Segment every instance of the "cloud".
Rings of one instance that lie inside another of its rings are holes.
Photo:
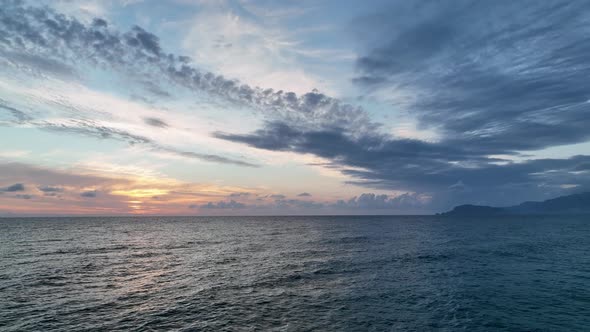
[[[22,215],[98,215],[146,214],[189,214],[189,212],[180,210],[196,200],[202,203],[211,200],[222,200],[233,192],[256,192],[252,189],[236,187],[227,187],[204,183],[204,184],[183,182],[157,174],[142,173],[140,168],[125,169],[125,167],[90,165],[86,167],[80,165],[74,168],[54,169],[19,163],[0,164],[0,183],[15,181],[22,185],[24,190],[12,193],[0,191],[0,210],[7,211]],[[15,198],[14,194],[32,196],[38,204],[32,205],[26,201],[16,202],[14,198],[28,199],[24,196]],[[34,196],[37,189],[44,195]]]
[[[39,186],[38,189],[43,192],[46,193],[57,193],[65,191],[63,190],[65,189],[61,187],[49,186]]]
[[[33,195],[25,194],[18,194],[14,196],[15,198],[24,199],[28,200],[33,198],[34,197]]]
[[[81,198],[82,197],[89,198],[93,198],[97,197],[98,193],[96,190],[91,190],[93,191],[87,191],[80,193]]]
[[[269,197],[274,199],[281,200],[286,198],[286,196],[281,194],[273,194],[269,196]]]
[[[357,62],[359,74],[355,81],[369,93],[405,109],[419,120],[421,126],[437,130],[449,144],[493,149],[500,153],[512,151],[536,150],[554,146],[588,141],[590,137],[586,124],[590,121],[589,90],[584,82],[590,73],[590,63],[585,59],[590,50],[590,42],[583,31],[588,21],[590,5],[584,2],[556,1],[543,2],[529,1],[509,3],[503,1],[484,3],[469,1],[438,1],[415,4],[400,2],[361,20],[359,25],[373,32],[374,40]]]
[[[373,193],[364,193],[346,200],[340,200],[329,202],[319,202],[307,200],[289,199],[278,199],[268,202],[259,201],[257,204],[239,202],[232,200],[228,201],[210,202],[203,204],[194,204],[189,206],[189,208],[228,210],[240,209],[241,213],[247,213],[256,214],[260,213],[267,214],[279,213],[300,214],[312,214],[316,213],[325,214],[348,214],[346,213],[361,214],[372,213],[379,211],[382,213],[403,213],[419,211],[430,202],[431,198],[430,196],[413,193],[407,193],[395,196],[382,194],[378,195]]]
[[[25,190],[25,186],[21,183],[17,183],[0,189],[1,192],[14,192],[23,191]]]
[[[246,205],[242,203],[237,202],[233,200],[229,200],[231,201],[221,201],[213,203],[214,202],[209,202],[205,204],[199,205],[191,205],[188,207],[192,208],[213,209],[241,209],[246,207]]]
[[[581,155],[563,159],[527,159],[523,152],[590,140],[590,132],[586,127],[590,120],[589,91],[584,83],[590,72],[590,66],[584,56],[590,52],[590,42],[581,31],[587,21],[589,5],[564,1],[503,4],[495,2],[477,5],[470,1],[439,1],[418,4],[399,2],[357,22],[356,26],[369,31],[364,54],[357,61],[358,76],[355,82],[369,94],[393,104],[417,119],[420,127],[436,131],[438,138],[432,141],[405,139],[371,129],[356,130],[350,126],[340,126],[336,121],[317,124],[279,119],[266,122],[260,129],[247,133],[215,132],[215,137],[267,150],[311,154],[328,160],[326,166],[340,169],[353,179],[350,183],[368,187],[416,192],[432,196],[431,204],[443,206],[468,201],[499,205],[569,193],[563,185],[571,183],[580,184],[576,190],[589,189],[590,173],[575,173],[590,157]]]
[[[154,150],[165,152],[184,157],[198,159],[206,161],[211,162],[221,163],[234,165],[248,167],[259,167],[259,165],[249,162],[225,157],[212,154],[205,154],[188,151],[181,151],[174,148],[160,146],[158,145],[154,145]]]
[[[134,134],[127,131],[115,128],[104,126],[90,120],[72,120],[65,124],[63,123],[57,124],[45,121],[37,124],[40,129],[61,133],[67,133],[88,136],[100,139],[113,139],[123,141],[132,145],[137,144],[143,144],[149,146],[155,151],[163,152],[187,158],[197,159],[203,161],[227,164],[249,167],[259,167],[256,164],[249,162],[221,156],[213,154],[198,153],[190,151],[183,151],[172,147],[164,146],[145,136]]]
[[[437,132],[438,140],[403,139],[388,133],[363,110],[316,91],[303,94],[254,87],[197,68],[188,57],[167,53],[156,36],[140,27],[121,32],[101,18],[83,23],[46,8],[25,7],[19,1],[6,1],[0,14],[0,55],[50,73],[67,72],[66,66],[93,65],[121,73],[142,82],[161,82],[208,95],[227,103],[260,111],[266,121],[259,129],[248,133],[216,132],[214,137],[260,149],[308,154],[326,159],[326,167],[338,168],[352,179],[350,183],[372,188],[407,191],[431,197],[431,204],[453,204],[460,201],[476,201],[496,205],[567,192],[566,185],[576,184],[575,190],[589,189],[588,156],[582,155],[564,159],[511,160],[527,158],[521,152],[589,140],[587,79],[590,69],[586,59],[590,46],[585,34],[587,22],[587,4],[566,2],[488,3],[475,5],[468,1],[442,1],[414,4],[399,2],[362,21],[358,26],[370,31],[365,50],[357,62],[358,76],[355,82],[374,97],[383,99],[417,118],[420,126]],[[33,125],[52,130],[145,145],[157,151],[202,160],[246,166],[256,166],[249,162],[211,154],[203,154],[171,148],[143,135],[87,120],[65,123],[33,122],[29,112],[0,102],[0,109],[13,118],[14,123]],[[380,204],[382,198],[359,197],[352,204]],[[156,86],[143,86],[156,97],[162,97]],[[279,199],[284,204],[296,206],[299,201]],[[158,122],[151,121],[148,125],[164,128]]]
[[[79,80],[79,75],[76,69],[60,61],[45,57],[33,54],[5,51],[0,51],[1,56],[11,62],[13,66],[25,65],[38,71],[43,72],[50,73],[60,78],[71,80]]]
[[[308,58],[312,58],[316,62],[323,62],[322,67],[329,66],[341,59],[343,53],[321,49],[308,49],[302,39],[293,29],[285,30],[282,26],[287,18],[277,19],[266,10],[254,10],[253,5],[243,2],[228,1],[212,6],[200,6],[198,12],[189,22],[183,45],[198,63],[244,81],[253,86],[269,86],[302,93],[324,86],[324,80],[318,79],[318,66],[310,67]],[[279,5],[284,12],[286,6],[293,6],[295,10],[301,10],[302,4],[288,4],[284,2]],[[267,3],[264,9],[275,5]]]
[[[231,193],[231,194],[227,196],[230,197],[247,197],[252,195],[252,193],[246,192],[238,192],[236,193]]]
[[[315,155],[329,160],[328,166],[337,167],[354,179],[351,183],[368,187],[416,192],[441,197],[448,197],[448,201],[439,204],[453,205],[462,200],[477,200],[497,204],[504,204],[510,201],[542,198],[547,194],[567,193],[556,188],[558,184],[583,182],[582,187],[590,188],[590,176],[587,172],[574,174],[575,170],[582,168],[590,160],[590,156],[577,156],[566,159],[540,159],[517,162],[489,157],[495,150],[485,147],[465,146],[444,141],[433,143],[410,139],[397,139],[388,135],[370,133],[356,137],[338,128],[315,131],[292,127],[288,123],[266,123],[264,128],[249,134],[238,134],[216,133],[215,136],[222,139],[243,143],[257,148],[276,151],[284,151]],[[460,181],[473,190],[469,195],[460,195],[451,187]],[[540,190],[542,184],[550,184],[551,192],[546,185]],[[504,192],[513,192],[508,197]]]
[[[177,85],[196,92],[203,92],[227,102],[263,111],[264,116],[319,126],[334,124],[353,130],[373,129],[379,125],[372,122],[366,112],[359,108],[341,102],[317,91],[312,91],[299,96],[292,92],[254,87],[196,68],[186,56],[167,53],[161,46],[157,36],[137,26],[125,32],[118,31],[111,27],[107,21],[98,18],[87,24],[58,13],[47,7],[25,7],[18,1],[8,1],[0,14],[0,50],[20,53],[55,61],[73,64],[87,64],[115,70],[133,77],[143,77],[143,81],[156,81]]]
[[[144,122],[149,125],[155,127],[162,128],[166,128],[170,126],[167,123],[161,119],[150,117],[146,117],[145,119],[144,117]]]
[[[130,184],[131,180],[117,179],[113,179],[103,175],[101,176],[90,174],[87,172],[69,172],[65,170],[58,170],[45,168],[22,163],[11,162],[13,163],[0,163],[0,181],[4,182],[12,180],[23,181],[10,187],[24,188],[24,183],[35,183],[40,188],[54,188],[53,184],[58,183],[62,186],[67,187],[93,187],[101,185],[111,185],[115,183],[120,184]]]
[[[316,202],[307,200],[287,199],[279,199],[274,202],[273,209],[284,210],[294,210],[297,212],[303,212],[307,210],[312,210],[323,209],[330,206],[325,204],[321,202]]]
[[[297,195],[299,197],[311,197],[312,195],[310,193],[304,192]]]
[[[335,205],[336,207],[348,209],[384,210],[383,209],[397,210],[411,208],[413,207],[420,208],[430,203],[431,197],[427,195],[422,195],[414,193],[406,193],[398,196],[392,197],[383,194],[379,195],[372,193],[364,193],[357,197],[354,197],[347,201],[340,200]]]
[[[63,123],[57,124],[49,122],[44,122],[38,125],[39,128],[50,131],[61,133],[65,133],[81,135],[102,139],[113,139],[127,142],[132,145],[135,144],[153,144],[152,140],[144,136],[138,135],[122,130],[101,125],[89,120],[85,121],[79,120],[80,121],[72,120],[65,124]]]
[[[31,118],[27,113],[10,106],[6,104],[6,102],[0,98],[0,110],[10,113],[16,123],[19,124],[25,123],[32,120],[32,116]]]
[[[373,122],[364,110],[341,102],[315,90],[299,96],[292,92],[254,87],[196,68],[188,57],[167,53],[162,47],[157,36],[137,26],[125,32],[118,31],[105,20],[100,18],[84,23],[56,12],[48,7],[24,7],[19,1],[8,1],[0,14],[0,50],[23,55],[22,59],[45,59],[41,67],[49,72],[66,71],[60,64],[71,66],[93,65],[125,74],[143,84],[148,81],[152,92],[159,87],[155,82],[180,86],[192,91],[205,93],[226,102],[259,110],[265,117],[283,120],[291,124],[318,128],[338,126],[352,133],[375,130],[381,125]],[[212,154],[184,151],[164,145],[142,134],[110,126],[87,117],[66,122],[36,121],[25,111],[4,104],[4,109],[9,110],[17,124],[25,124],[56,132],[119,140],[134,144],[148,145],[155,151],[211,162],[250,167],[259,166],[252,162]],[[148,125],[163,128],[169,127],[166,122],[156,117],[147,117],[143,120]],[[15,62],[22,57],[12,57]]]

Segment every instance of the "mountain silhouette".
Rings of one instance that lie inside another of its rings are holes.
[[[445,212],[437,215],[446,216],[485,216],[508,215],[546,214],[590,214],[590,192],[576,194],[558,197],[540,202],[530,201],[517,205],[506,207],[496,207],[476,205],[467,204],[454,207],[451,211]]]

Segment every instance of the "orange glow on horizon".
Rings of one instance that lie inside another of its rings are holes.
[[[161,189],[157,189],[153,188],[155,189],[141,189],[121,190],[117,190],[110,192],[114,195],[127,196],[133,198],[143,198],[156,196],[167,195],[169,192],[169,190]]]

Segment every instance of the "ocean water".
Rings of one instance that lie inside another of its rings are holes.
[[[0,219],[0,331],[367,331],[590,331],[590,217],[508,217],[491,219],[419,217],[227,217],[203,218],[155,217],[151,218],[60,218]]]

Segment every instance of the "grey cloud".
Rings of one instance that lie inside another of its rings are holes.
[[[310,193],[304,192],[297,195],[299,197],[311,197],[312,195]]]
[[[6,104],[5,100],[0,99],[0,111],[6,112],[10,114],[14,120],[15,123],[20,124],[25,123],[32,120],[32,117],[27,114],[27,113],[10,106]]]
[[[134,134],[121,130],[109,127],[102,126],[90,121],[72,121],[67,124],[56,124],[47,122],[37,125],[42,129],[62,133],[72,133],[74,134],[88,136],[101,139],[114,139],[124,141],[132,145],[135,144],[149,144],[153,143],[151,139],[143,136]]]
[[[308,153],[330,160],[328,166],[342,169],[343,173],[357,179],[350,182],[354,184],[382,189],[394,189],[448,197],[449,202],[439,202],[444,207],[466,200],[477,200],[498,205],[518,200],[537,199],[548,193],[563,193],[558,187],[560,183],[580,183],[579,189],[590,188],[590,173],[574,173],[590,160],[590,156],[578,156],[567,159],[550,159],[530,160],[518,163],[486,156],[494,152],[486,147],[464,146],[446,142],[432,143],[417,140],[403,139],[396,139],[386,135],[373,134],[357,137],[349,136],[342,130],[307,131],[295,128],[283,123],[267,123],[265,127],[250,134],[235,134],[215,133],[216,137],[245,144],[262,149]],[[459,193],[455,188],[448,188],[461,181],[473,191],[468,195]],[[555,188],[548,192],[548,187]]]
[[[35,196],[27,194],[26,194],[18,194],[14,196],[13,197],[21,199],[27,199],[25,200],[31,199]]]
[[[4,52],[0,51],[0,56],[8,60],[14,64],[21,64],[44,72],[48,72],[60,77],[68,79],[78,79],[79,75],[73,67],[59,61],[43,56],[28,53],[24,53],[5,51]]]
[[[126,38],[127,44],[133,46],[137,47],[141,46],[144,50],[157,56],[161,55],[161,49],[159,43],[159,38],[153,34],[148,32],[144,30],[138,26],[134,26],[131,31],[131,32],[126,34]]]
[[[261,149],[311,154],[327,159],[326,167],[336,168],[353,178],[349,183],[381,189],[395,189],[433,195],[432,205],[446,206],[464,202],[475,202],[496,205],[513,204],[523,200],[540,199],[590,188],[590,174],[584,169],[589,157],[581,155],[565,159],[542,159],[517,162],[489,157],[496,154],[526,159],[522,152],[590,140],[590,132],[587,128],[590,121],[590,90],[585,82],[590,73],[590,42],[585,33],[590,17],[590,5],[582,2],[558,1],[481,2],[460,1],[397,2],[358,22],[357,26],[368,30],[367,50],[357,61],[359,76],[355,81],[369,93],[374,92],[418,119],[421,128],[435,129],[441,138],[436,142],[402,139],[373,130],[356,131],[336,124],[317,126],[287,121],[270,121],[253,133],[241,134],[216,132],[215,137],[245,144]],[[573,189],[561,186],[570,183],[579,185]]]
[[[13,163],[8,163],[0,164],[0,181],[4,182],[11,181],[20,181],[24,183],[34,183],[40,186],[51,186],[51,184],[59,183],[65,186],[80,187],[92,187],[98,185],[107,185],[116,183],[121,184],[128,183],[123,179],[113,179],[90,175],[84,175],[59,171],[21,163]]]
[[[372,121],[362,109],[341,102],[314,90],[299,97],[294,93],[248,86],[212,73],[202,71],[192,66],[188,57],[165,53],[156,36],[139,27],[135,27],[124,33],[110,28],[107,22],[97,18],[92,24],[86,25],[47,8],[24,7],[20,1],[7,1],[0,13],[0,35],[5,36],[0,43],[0,50],[29,55],[33,57],[66,63],[76,63],[82,61],[127,73],[133,77],[144,77],[143,82],[165,81],[196,91],[204,92],[230,102],[260,110],[268,117],[307,127],[320,128],[336,126],[358,136],[364,132],[375,130],[381,125]],[[45,129],[121,140],[134,144],[148,144],[155,150],[207,161],[232,164],[242,166],[257,166],[252,163],[214,155],[177,150],[152,141],[143,136],[93,124],[86,121],[80,121],[73,125],[44,123],[39,125]],[[163,125],[159,122],[146,120],[152,125]],[[14,116],[26,116],[26,113],[13,113]]]
[[[152,117],[147,117],[143,119],[145,123],[151,126],[152,126],[160,128],[166,128],[170,126],[167,123],[161,119]]]
[[[230,197],[247,197],[252,195],[252,193],[246,192],[238,192],[236,193],[231,193],[231,194],[227,196]]]
[[[94,191],[87,191],[80,193],[81,198],[82,197],[89,198],[93,198],[97,197],[98,193],[96,190],[92,190]]]
[[[230,134],[217,131],[214,136],[221,139],[244,143],[258,148],[279,151],[290,151],[304,153],[311,153],[328,159],[337,160],[343,164],[361,167],[388,160],[401,166],[413,161],[421,160],[439,165],[438,162],[461,161],[496,161],[485,156],[495,150],[468,148],[444,144],[433,143],[412,139],[396,139],[389,136],[376,133],[367,133],[361,136],[352,135],[341,128],[330,128],[319,130],[310,130],[306,128],[296,128],[288,124],[279,122],[267,122],[264,127],[250,134]]]
[[[281,194],[273,194],[269,196],[269,197],[274,199],[281,200],[286,198],[286,196]]]
[[[191,205],[188,208],[194,208],[226,210],[240,209],[254,213],[299,213],[303,214],[310,213],[335,213],[339,214],[346,213],[371,213],[378,209],[384,213],[397,213],[414,212],[418,211],[429,201],[430,197],[414,193],[407,193],[396,196],[382,194],[378,195],[371,193],[364,193],[357,197],[354,197],[348,200],[342,200],[330,202],[317,202],[308,200],[288,199],[278,199],[268,203],[250,204],[238,202],[233,200]]]
[[[190,158],[199,159],[204,161],[220,163],[229,164],[240,166],[249,167],[259,167],[259,165],[252,163],[248,162],[220,156],[211,154],[204,154],[187,151],[180,151],[176,149],[168,147],[164,147],[159,145],[155,145],[154,148],[155,150],[174,154],[180,156]]]
[[[464,146],[484,146],[501,153],[518,150],[534,150],[552,146],[588,141],[590,136],[587,126],[590,121],[589,102],[590,90],[585,83],[590,72],[590,63],[586,60],[590,51],[590,41],[586,36],[586,29],[590,16],[590,4],[578,1],[496,1],[483,3],[478,1],[438,1],[415,4],[400,2],[368,18],[363,24],[368,25],[376,37],[370,48],[357,62],[360,75],[355,81],[372,92],[382,89],[395,89],[413,95],[413,101],[409,102],[391,97],[391,102],[407,108],[424,126],[437,129],[450,144],[460,144]]]
[[[11,185],[0,189],[1,192],[13,192],[24,191],[25,189],[25,188],[24,184],[20,183],[16,183],[16,184]]]
[[[191,205],[188,207],[193,208],[214,209],[241,209],[246,207],[246,205],[242,203],[237,202],[233,200],[229,200],[231,201],[222,201],[214,203],[213,202],[209,202],[205,204],[199,205]]]
[[[198,153],[190,151],[184,151],[162,145],[155,141],[147,137],[122,130],[101,125],[91,120],[71,120],[67,123],[53,123],[46,121],[35,121],[24,112],[5,104],[0,99],[0,110],[4,109],[9,111],[16,118],[18,123],[25,123],[33,125],[43,130],[55,132],[88,136],[100,139],[111,139],[123,141],[132,145],[137,144],[141,144],[149,146],[155,151],[164,152],[188,158],[197,159],[209,162],[221,163],[249,167],[259,167],[256,164],[249,162],[217,155],[211,154]],[[148,118],[144,120],[152,126],[168,126],[165,122],[159,119],[153,118]]]
[[[279,209],[300,209],[304,210],[309,209],[321,209],[326,208],[330,206],[323,203],[305,200],[289,199],[288,200],[284,199],[280,199],[275,201],[274,208]]]
[[[429,203],[430,197],[413,193],[406,193],[398,196],[392,197],[384,194],[378,195],[371,193],[364,193],[357,197],[354,197],[347,201],[338,201],[335,205],[340,208],[349,209],[358,209],[377,210],[390,209],[392,210],[405,209],[413,207],[421,207]]]
[[[171,94],[166,91],[159,86],[159,85],[152,82],[146,81],[140,83],[145,87],[145,88],[148,92],[157,97],[164,98],[172,97],[171,96]]]
[[[198,159],[203,161],[220,163],[250,167],[257,167],[258,165],[248,162],[212,154],[206,154],[187,151],[183,151],[170,147],[164,146],[144,136],[133,134],[129,132],[109,127],[99,125],[91,121],[74,120],[67,124],[56,124],[45,122],[37,124],[39,128],[61,133],[70,133],[104,139],[114,139],[126,142],[132,145],[137,144],[141,144],[149,146],[155,151],[164,152],[188,158]]]
[[[559,185],[565,183],[579,184],[578,188],[589,188],[589,175],[584,167],[588,162],[587,156],[558,159],[531,160],[520,163],[498,160],[487,156],[501,154],[517,156],[521,151],[590,140],[587,84],[590,44],[586,37],[589,6],[582,2],[553,1],[507,2],[438,1],[420,3],[400,2],[370,18],[371,37],[369,49],[358,61],[359,76],[356,81],[370,91],[400,91],[412,96],[410,101],[391,98],[391,102],[415,115],[422,126],[438,129],[442,137],[437,143],[403,139],[377,133],[380,125],[372,121],[365,111],[315,91],[299,96],[293,93],[253,87],[195,68],[186,57],[165,53],[154,35],[138,27],[126,32],[115,31],[102,19],[86,25],[46,8],[24,8],[20,2],[6,1],[0,14],[0,50],[30,54],[66,63],[85,61],[149,79],[154,77],[195,91],[204,92],[226,101],[262,110],[270,120],[263,128],[250,134],[215,133],[215,137],[269,150],[308,153],[328,159],[327,167],[338,167],[355,179],[354,183],[375,188],[405,190],[449,197],[447,203],[476,200],[498,206],[506,200],[537,199],[539,195],[560,193]],[[163,147],[140,136],[115,131],[91,129],[89,135],[113,137],[134,143],[149,144],[160,151],[217,162],[229,161],[222,157],[184,152]],[[469,194],[451,187],[460,181],[471,190]],[[245,166],[253,166],[248,162],[234,161]],[[20,114],[9,111],[16,119]]]
[[[45,193],[62,192],[64,191],[64,188],[60,187],[50,186],[39,186],[38,189],[43,192]]]

